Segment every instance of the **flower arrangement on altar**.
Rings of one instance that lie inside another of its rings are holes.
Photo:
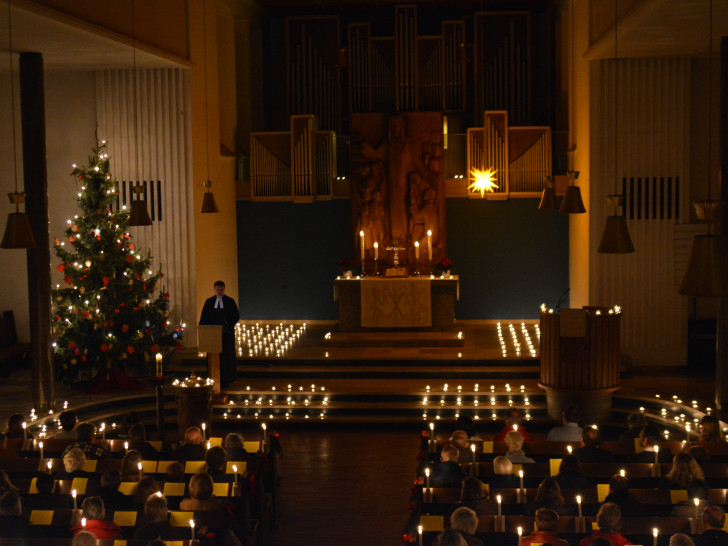
[[[441,275],[446,275],[450,274],[454,268],[454,263],[449,258],[445,257],[438,262],[437,267]]]
[[[340,260],[339,264],[339,268],[343,276],[349,278],[353,274],[353,270],[358,265],[353,261],[347,258],[345,258]]]

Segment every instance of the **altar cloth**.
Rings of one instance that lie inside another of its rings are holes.
[[[392,328],[432,327],[431,284],[430,277],[410,277],[397,279],[365,278],[361,280],[361,327]]]

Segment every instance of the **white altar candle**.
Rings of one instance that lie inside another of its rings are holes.
[[[417,241],[416,240],[414,244],[415,250],[415,256],[416,260],[419,260],[419,242]]]
[[[362,263],[364,262],[365,258],[365,245],[364,234],[363,230],[359,232],[360,242],[360,252]]]
[[[427,234],[428,254],[430,260],[432,260],[432,231],[428,229]]]
[[[377,260],[378,260],[378,242],[374,242],[374,259]]]

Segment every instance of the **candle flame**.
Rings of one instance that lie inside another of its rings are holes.
[[[486,192],[493,192],[499,186],[494,183],[494,175],[498,172],[491,167],[486,170],[475,169],[471,169],[470,173],[474,180],[472,184],[467,188],[474,192],[480,192],[482,198]]]

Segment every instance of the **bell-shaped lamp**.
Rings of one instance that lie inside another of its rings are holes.
[[[212,183],[209,179],[204,184],[207,190],[203,196],[203,200],[200,212],[204,214],[207,213],[216,213],[219,211],[214,198],[214,194],[210,190]]]
[[[551,176],[546,176],[546,183],[542,195],[540,203],[538,207],[539,210],[558,210],[556,202],[556,195]]]
[[[621,215],[614,215],[606,217],[607,219],[598,252],[610,254],[622,254],[631,253],[635,251],[629,232],[625,217]]]
[[[148,226],[153,224],[149,214],[146,203],[143,199],[139,198],[131,202],[132,204],[128,226]],[[140,196],[144,189],[143,185],[133,185],[132,189],[135,195]]]
[[[27,214],[23,213],[19,211],[19,204],[25,201],[25,193],[16,192],[12,192],[8,194],[11,202],[16,205],[16,212],[9,213],[5,231],[0,247],[7,249],[26,249],[35,248],[36,244],[32,232]]]
[[[728,260],[723,246],[721,237],[711,234],[695,235],[684,277],[677,292],[682,295],[701,297],[722,297],[728,295]]]
[[[569,185],[567,186],[565,194],[558,212],[566,214],[573,214],[584,213],[586,212],[579,187],[574,184],[575,181],[578,177],[580,171],[568,171],[567,175],[569,179]]]

